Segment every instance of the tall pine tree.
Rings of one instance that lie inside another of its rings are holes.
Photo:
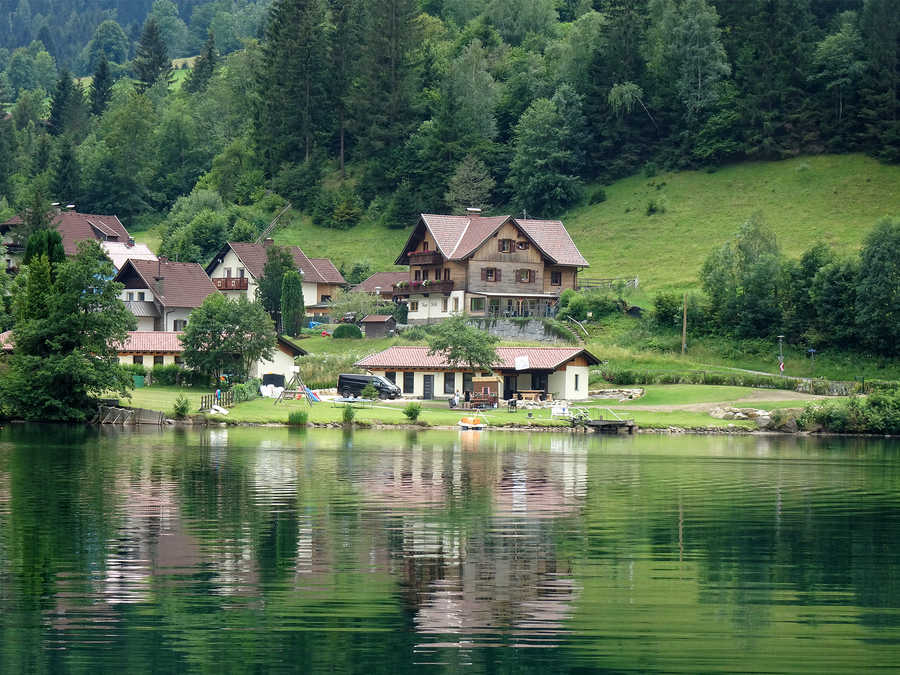
[[[168,83],[172,74],[172,66],[167,52],[167,48],[158,24],[155,19],[151,16],[144,25],[133,63],[134,74],[138,81],[137,88],[142,92],[149,88],[162,78]]]
[[[89,93],[90,99],[91,111],[92,115],[101,116],[106,109],[110,100],[113,82],[109,67],[109,63],[104,53],[100,59],[94,73]]]
[[[183,85],[184,89],[192,93],[201,92],[205,90],[213,74],[218,63],[218,53],[216,49],[214,33],[210,30],[201,54],[196,60],[191,71],[185,80]]]

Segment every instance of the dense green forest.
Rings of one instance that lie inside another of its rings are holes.
[[[471,205],[545,217],[558,216],[574,205],[604,201],[604,183],[639,172],[648,177],[673,169],[708,169],[748,159],[781,159],[805,154],[863,152],[889,163],[900,159],[900,15],[893,0],[354,0],[276,0],[272,2],[75,2],[23,0],[3,10],[0,84],[10,112],[0,123],[0,216],[56,201],[76,204],[81,212],[118,213],[134,231],[162,223],[160,252],[176,260],[206,261],[225,239],[252,240],[287,202],[321,228],[409,228],[418,212],[455,210]],[[171,58],[195,55],[187,77],[174,77]],[[92,75],[88,84],[72,75]]]

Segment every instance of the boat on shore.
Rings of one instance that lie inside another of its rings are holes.
[[[472,416],[470,417],[464,417],[459,420],[458,424],[462,430],[483,430],[487,425],[486,421],[482,418],[477,416]]]

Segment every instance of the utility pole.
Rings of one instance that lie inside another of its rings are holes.
[[[686,352],[686,328],[687,324],[686,301],[686,291],[683,296],[683,315],[682,338],[682,356],[684,356]]]
[[[784,371],[783,343],[784,335],[779,335],[777,336],[779,343],[779,367],[780,373]]]

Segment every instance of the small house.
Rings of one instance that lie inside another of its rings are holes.
[[[382,338],[393,334],[396,328],[396,321],[391,315],[367,315],[361,322],[364,333],[367,338]]]
[[[596,357],[585,349],[576,347],[500,347],[496,350],[497,360],[489,372],[450,366],[442,354],[429,354],[429,348],[424,346],[394,346],[361,359],[355,365],[373,374],[382,376],[400,386],[405,395],[427,399],[449,398],[456,392],[476,392],[475,377],[502,378],[502,399],[507,400],[525,392],[531,397],[573,400],[584,400],[588,398],[589,367],[600,363]]]

